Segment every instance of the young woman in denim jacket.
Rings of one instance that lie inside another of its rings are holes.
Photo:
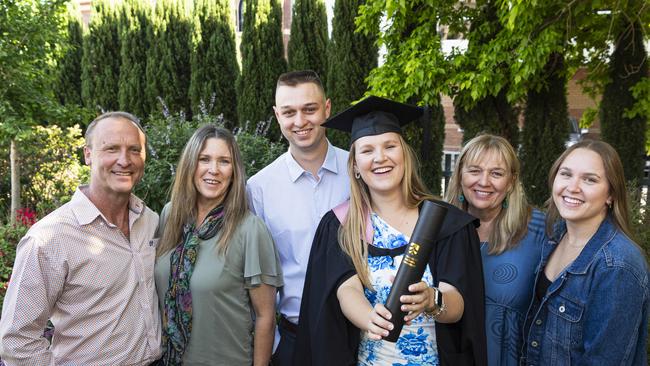
[[[551,169],[549,179],[552,195],[548,202],[547,231],[554,238],[543,247],[542,261],[538,269],[534,298],[528,312],[525,329],[526,341],[521,364],[533,365],[647,365],[646,346],[649,303],[648,268],[642,250],[631,240],[623,169],[619,156],[611,146],[604,142],[586,140],[572,146],[559,157]]]

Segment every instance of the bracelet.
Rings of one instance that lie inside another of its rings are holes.
[[[434,291],[434,310],[430,312],[425,309],[423,313],[427,319],[432,320],[436,320],[440,315],[446,311],[446,305],[444,301],[442,292],[436,287],[431,287]]]

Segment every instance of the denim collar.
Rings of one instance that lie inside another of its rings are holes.
[[[565,271],[574,274],[585,274],[599,251],[612,240],[617,232],[617,228],[616,228],[609,214],[601,223],[597,231],[589,240],[578,256]],[[543,265],[546,265],[551,254],[555,249],[559,240],[563,237],[566,232],[566,224],[563,220],[555,226],[554,235],[554,239],[549,241],[550,247],[544,249],[544,256]]]

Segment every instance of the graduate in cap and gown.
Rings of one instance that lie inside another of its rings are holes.
[[[477,219],[455,207],[434,199],[424,185],[419,175],[415,154],[402,136],[400,127],[421,117],[424,109],[376,97],[369,97],[328,120],[322,126],[350,132],[352,144],[348,162],[351,189],[350,200],[325,214],[320,222],[312,245],[303,293],[294,359],[294,365],[486,365],[486,344],[484,322],[484,290],[479,238],[476,231]],[[448,209],[422,280],[407,287],[410,294],[401,296],[402,310],[409,314],[396,342],[384,340],[392,326],[391,315],[384,305],[419,215],[419,207],[424,200],[432,200]]]

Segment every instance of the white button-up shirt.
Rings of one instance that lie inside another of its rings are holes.
[[[288,151],[273,162],[249,179],[247,188],[254,213],[263,219],[270,231],[279,252],[284,278],[284,287],[280,288],[278,310],[291,322],[298,323],[300,305],[310,251],[315,232],[323,215],[331,209],[348,198],[350,185],[347,172],[347,164],[348,152],[333,146],[328,142],[327,155],[316,177],[301,167]]]
[[[159,216],[146,207],[141,200],[132,195],[129,204],[130,238],[126,238],[119,228],[108,221],[79,188],[70,201],[35,224],[19,243],[12,275],[4,302],[0,322],[0,354],[6,365],[147,365],[160,357],[161,330],[153,274],[156,247],[153,239]],[[49,318],[55,327],[51,346],[41,336]]]

